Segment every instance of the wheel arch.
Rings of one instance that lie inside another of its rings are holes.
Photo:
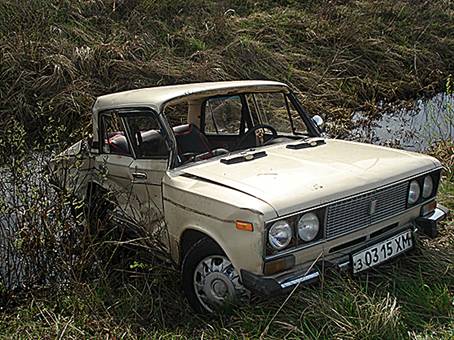
[[[262,240],[262,234],[257,232],[255,233],[242,234],[243,238],[240,240],[231,238],[232,234],[218,232],[221,230],[214,228],[209,228],[196,224],[190,224],[182,230],[180,234],[173,238],[171,249],[174,260],[180,267],[184,259],[185,254],[194,243],[205,237],[213,241],[223,252],[239,273],[243,269],[259,274],[262,273],[263,261],[260,251],[262,248],[261,238]],[[234,228],[234,232],[245,233],[242,231],[238,231]]]
[[[180,236],[179,243],[179,264],[180,267],[187,252],[188,252],[192,245],[204,238],[208,238],[219,246],[223,251],[223,252],[227,254],[225,250],[217,240],[211,235],[204,230],[202,231],[193,227],[189,227],[184,230]]]
[[[104,199],[108,197],[109,191],[108,189],[98,182],[93,180],[88,182],[86,187],[84,199],[85,204],[91,209],[93,208],[96,203],[100,198]]]

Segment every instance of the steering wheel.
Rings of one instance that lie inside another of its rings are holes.
[[[278,134],[274,127],[271,126],[266,124],[258,124],[247,131],[235,146],[234,149],[239,149],[243,147],[243,145],[250,135],[252,135],[256,130],[263,129],[267,129],[271,131],[272,135],[271,139],[266,142],[267,143],[272,140],[278,137]]]

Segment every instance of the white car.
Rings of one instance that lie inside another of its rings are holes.
[[[355,274],[395,257],[413,247],[415,231],[421,231],[434,238],[437,232],[437,222],[446,216],[447,210],[435,201],[441,174],[440,161],[426,155],[373,145],[326,138],[322,133],[323,120],[318,116],[310,118],[287,85],[272,81],[229,81],[144,88],[99,97],[93,107],[93,134],[91,139],[81,141],[62,153],[52,161],[51,166],[60,184],[76,192],[88,201],[93,193],[112,192],[116,206],[134,221],[147,227],[159,237],[163,248],[182,271],[185,294],[192,307],[199,312],[213,312],[229,305],[247,300],[250,291],[275,294],[317,279],[321,274],[322,264],[349,269]],[[66,179],[72,176],[77,179],[70,184]]]

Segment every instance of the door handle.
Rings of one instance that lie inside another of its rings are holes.
[[[135,179],[140,179],[142,180],[147,179],[147,174],[142,172],[134,172],[136,173],[132,173],[132,177]]]

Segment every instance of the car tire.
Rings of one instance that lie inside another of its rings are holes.
[[[242,285],[239,275],[219,245],[209,238],[205,237],[193,244],[184,256],[182,265],[183,287],[184,293],[190,305],[195,312],[203,314],[213,314],[219,312],[230,312],[234,306],[249,301],[250,295],[249,291]],[[200,270],[203,266],[204,270]]]

